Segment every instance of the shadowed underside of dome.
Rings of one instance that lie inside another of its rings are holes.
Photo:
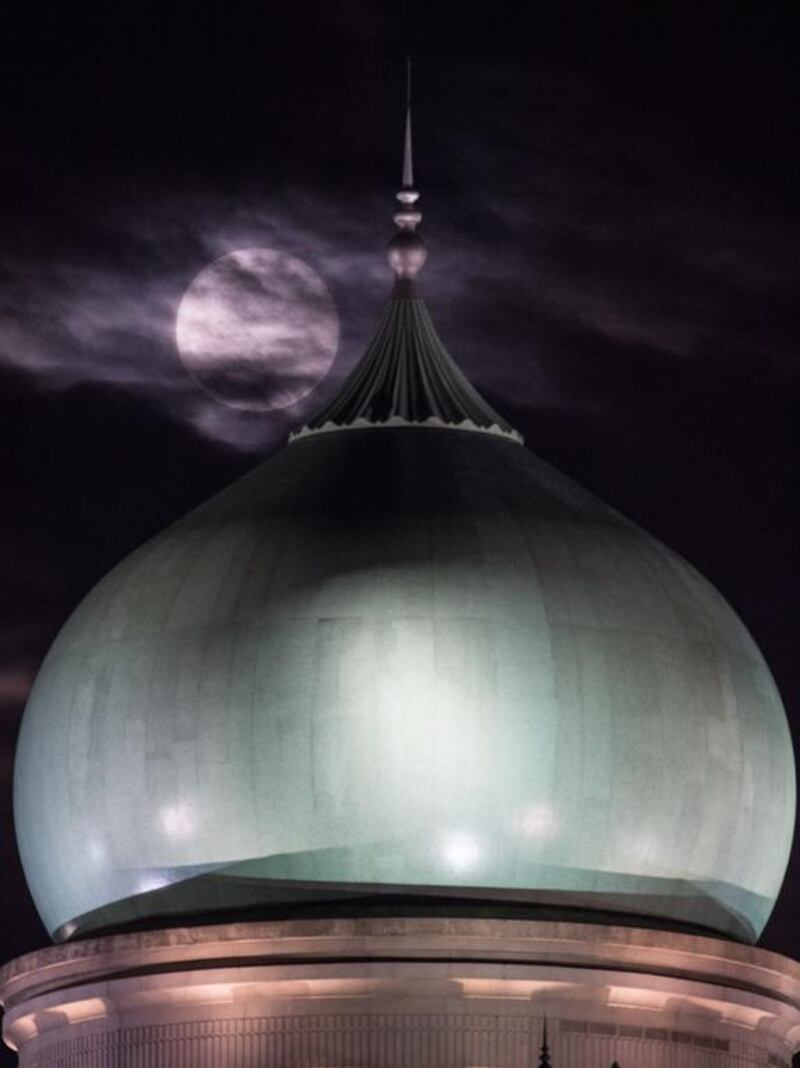
[[[397,294],[387,303],[370,347],[333,402],[292,437],[302,437],[316,432],[362,426],[416,424],[493,432],[521,442],[522,438],[479,394],[455,364],[439,338],[423,300],[414,295]]]
[[[275,915],[341,915],[365,902],[372,912],[385,907],[415,915],[428,915],[444,909],[452,914],[515,915],[586,922],[611,922],[620,925],[723,934],[743,942],[754,942],[757,931],[750,917],[767,913],[771,904],[760,895],[723,882],[682,877],[664,878],[531,864],[524,876],[531,884],[529,888],[460,884],[446,861],[436,873],[423,853],[430,852],[423,842],[382,841],[368,843],[359,849],[308,850],[286,855],[257,857],[220,865],[152,868],[118,872],[121,887],[133,877],[151,889],[118,898],[66,922],[51,933],[57,943],[85,935],[180,922],[188,925],[237,917],[244,912],[263,919]],[[428,871],[429,882],[396,884],[375,880],[376,854],[394,854]]]
[[[443,884],[397,884],[353,880],[352,856],[339,856],[344,879],[333,879],[337,859],[312,851],[296,855],[250,859],[204,869],[174,867],[145,873],[154,889],[120,898],[68,921],[52,933],[56,943],[99,933],[112,933],[179,922],[188,926],[236,919],[374,914],[457,915],[551,919],[582,923],[611,922],[618,926],[670,929],[687,933],[724,934],[738,941],[754,942],[755,931],[748,916],[765,912],[765,901],[755,894],[723,884],[629,876],[619,872],[606,873],[605,885],[596,872],[552,869],[533,865],[529,873],[532,889],[453,885],[452,872],[442,872]],[[365,855],[377,845],[372,842],[362,860],[374,866],[374,859]],[[317,878],[320,871],[328,873],[328,880]],[[561,888],[571,880],[576,889]],[[376,844],[385,850],[390,843]]]

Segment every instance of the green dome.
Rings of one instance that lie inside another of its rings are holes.
[[[23,723],[16,764],[16,814],[21,852],[33,896],[49,929],[60,937],[130,921],[358,893],[444,894],[564,905],[705,926],[746,939],[757,937],[771,910],[785,870],[794,821],[794,771],[787,723],[771,676],[748,633],[721,597],[683,560],[509,438],[473,430],[406,426],[339,430],[302,437],[133,554],[96,587],[61,631],[40,673]]]

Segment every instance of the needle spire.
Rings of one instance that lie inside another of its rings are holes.
[[[426,259],[427,251],[421,238],[415,231],[423,217],[415,205],[420,195],[414,188],[413,169],[411,115],[411,60],[409,55],[406,62],[406,106],[402,180],[401,188],[395,196],[401,205],[392,217],[397,229],[387,249],[389,261],[402,290],[408,295],[413,287],[413,281]]]
[[[407,190],[413,190],[412,130],[411,125],[411,59],[408,55],[406,63],[406,109],[405,136],[402,181],[402,189]]]

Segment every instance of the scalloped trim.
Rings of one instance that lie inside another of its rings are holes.
[[[398,416],[392,416],[387,420],[380,422],[360,417],[349,423],[339,424],[329,421],[318,427],[304,426],[290,433],[288,443],[319,434],[362,429],[377,429],[405,427],[462,431],[487,434],[513,441],[523,446],[525,438],[513,428],[505,430],[496,424],[486,427],[480,426],[471,420],[466,419],[458,423],[450,423],[433,416],[421,421],[411,421]]]

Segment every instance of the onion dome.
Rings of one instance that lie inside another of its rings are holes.
[[[720,595],[682,558],[531,453],[467,383],[440,345],[408,275],[421,256],[389,247],[399,282],[374,342],[336,400],[285,448],[123,560],[86,598],[60,632],[38,675],[21,728],[15,772],[15,810],[20,850],[32,894],[47,927],[58,939],[140,923],[164,925],[233,913],[374,907],[511,909],[709,931],[754,940],[769,916],[784,875],[794,822],[795,778],[788,724],[768,668],[746,629]]]

